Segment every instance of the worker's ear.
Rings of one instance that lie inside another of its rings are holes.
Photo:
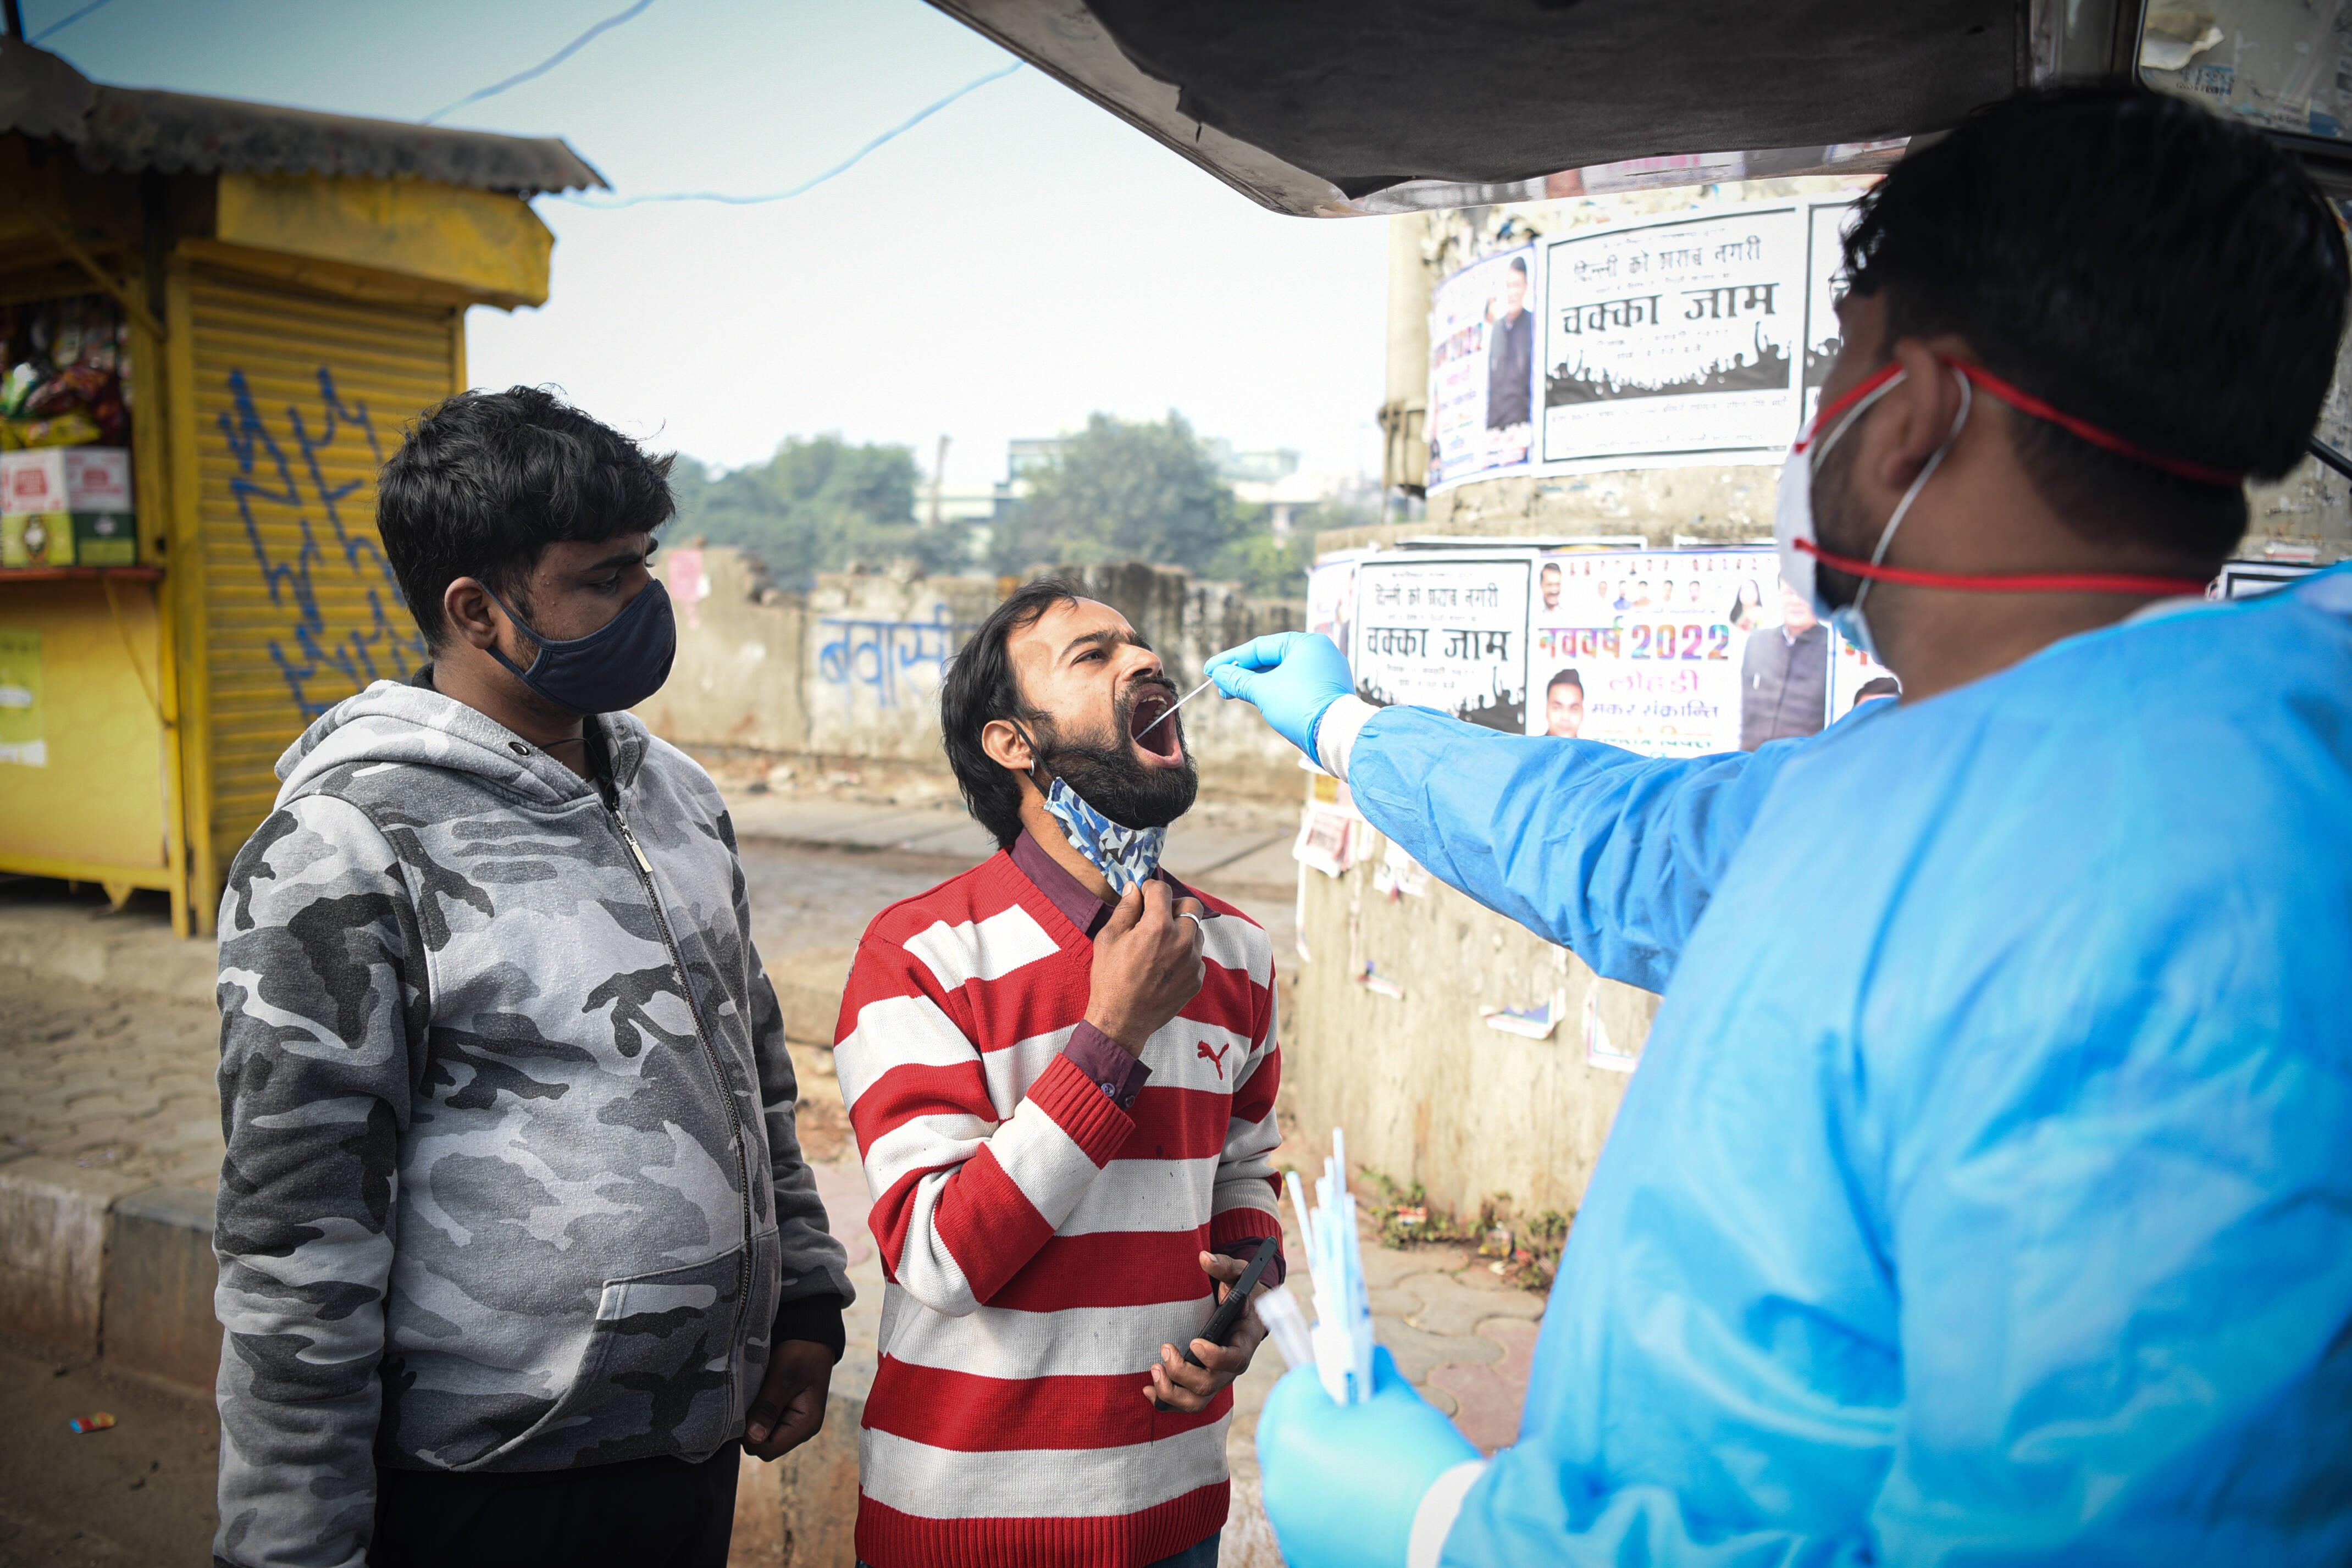
[[[1908,487],[1950,436],[1961,405],[1960,376],[1938,358],[1938,348],[1913,337],[1895,341],[1890,355],[1906,372],[1885,394],[1881,408],[1867,423],[1877,428],[1870,460],[1877,482],[1897,495]]]
[[[981,737],[982,747],[986,755],[1000,766],[1026,778],[1034,768],[1035,760],[1034,747],[1026,727],[1009,719],[999,718],[983,726]]]
[[[445,591],[443,600],[444,619],[449,634],[459,638],[478,650],[487,651],[499,643],[500,617],[487,590],[477,579],[461,576],[451,582]]]

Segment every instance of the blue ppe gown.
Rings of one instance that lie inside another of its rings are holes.
[[[2265,599],[2196,609],[2069,639],[2000,674],[1916,705],[1874,704],[1818,737],[1739,757],[1652,761],[1590,743],[1498,737],[1421,710],[1384,709],[1362,728],[1348,767],[1359,807],[1427,867],[1492,908],[1570,946],[1601,972],[1666,994],[1573,1232],[1539,1340],[1520,1436],[1470,1491],[1444,1551],[1446,1564],[2340,1564],[2352,1561],[2352,569]]]

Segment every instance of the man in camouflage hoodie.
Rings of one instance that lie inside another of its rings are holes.
[[[420,420],[381,478],[379,531],[435,660],[406,685],[380,681],[321,717],[280,759],[278,805],[235,860],[220,914],[221,1092],[228,1147],[218,1200],[221,1456],[216,1561],[244,1568],[282,1564],[723,1564],[740,1448],[771,1458],[815,1432],[851,1288],[793,1129],[796,1089],[774,993],[753,946],[730,819],[705,771],[625,712],[666,678],[675,641],[665,591],[646,570],[654,530],[672,514],[667,463],[540,391],[456,397]]]

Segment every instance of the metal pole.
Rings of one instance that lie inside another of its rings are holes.
[[[0,9],[4,9],[6,37],[23,41],[25,35],[19,0],[0,0]]]
[[[2308,448],[2311,454],[2325,465],[2348,479],[2352,479],[2352,458],[2315,434],[2308,438]]]

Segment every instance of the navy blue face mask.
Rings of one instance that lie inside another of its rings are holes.
[[[518,627],[538,645],[538,653],[528,669],[518,665],[494,643],[490,649],[493,657],[541,697],[559,706],[585,716],[625,710],[646,699],[663,685],[670,670],[676,650],[676,631],[670,600],[661,580],[650,580],[606,625],[581,638],[555,642],[542,637],[492,592],[490,597]]]

